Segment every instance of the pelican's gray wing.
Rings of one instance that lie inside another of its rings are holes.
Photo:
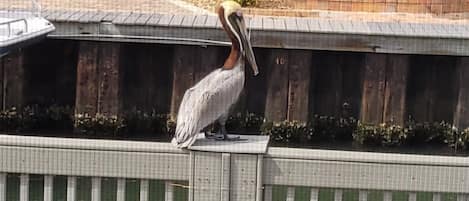
[[[207,86],[195,86],[187,91],[184,96],[179,111],[177,121],[175,137],[176,143],[178,147],[189,147],[195,140],[195,135],[199,133],[200,130],[212,123],[222,115],[226,113],[229,108],[236,100],[239,95],[239,90],[236,86],[236,80],[230,77],[220,76],[211,83]]]

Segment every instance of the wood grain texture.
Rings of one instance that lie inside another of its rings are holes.
[[[270,51],[268,57],[267,55],[269,69],[267,85],[267,91],[265,107],[265,116],[267,120],[272,121],[282,121],[286,119],[287,115],[288,91],[288,72],[288,64],[289,60],[288,55],[288,51],[280,49],[274,49]]]
[[[97,105],[98,91],[98,62],[97,58],[98,52],[98,45],[93,42],[80,42],[79,52],[78,56],[77,73],[76,97],[75,110],[75,114],[86,113],[93,115],[97,112],[96,103]]]
[[[186,90],[191,87],[194,83],[194,64],[198,61],[197,47],[191,46],[174,46],[173,68],[173,81],[172,86],[171,107],[170,111],[171,119],[175,120],[177,117],[178,109],[183,97]]]
[[[97,111],[102,114],[111,116],[114,115],[119,115],[122,107],[121,85],[122,79],[122,72],[120,68],[120,43],[99,43],[98,64],[98,92],[97,107]]]
[[[342,99],[343,95],[344,79],[342,67],[345,61],[342,59],[342,55],[338,53],[328,53],[320,52],[313,55],[312,82],[313,91],[311,95],[312,103],[312,110],[310,110],[310,115],[314,114],[332,116],[340,116],[341,112]]]
[[[404,125],[405,121],[406,109],[406,94],[409,63],[409,56],[405,55],[388,55],[387,58],[385,91],[384,100],[383,118],[383,122],[395,122],[393,124]]]
[[[24,89],[26,80],[25,80],[24,57],[23,51],[16,51],[3,58],[3,88],[2,92],[3,96],[3,108],[8,109],[14,107],[21,108],[24,104],[25,96]]]
[[[288,97],[287,120],[296,120],[305,122],[308,121],[309,109],[309,104],[311,77],[312,52],[308,51],[298,50],[294,50],[289,52],[288,87]]]
[[[469,127],[469,57],[463,57],[459,59],[457,66],[456,75],[456,81],[458,84],[458,92],[456,109],[454,115],[453,119],[453,123],[457,128],[462,129]]]
[[[385,93],[386,55],[380,54],[367,54],[365,61],[364,77],[363,86],[362,100],[360,116],[360,120],[365,123],[369,123],[378,124],[382,122],[383,118],[384,99]]]
[[[172,79],[172,67],[171,63],[172,53],[172,48],[167,46],[153,45],[148,44],[144,45],[140,44],[128,44],[123,47],[123,55],[127,55],[122,63],[122,69],[124,74],[123,79],[124,84],[123,87],[123,103],[124,111],[131,111],[136,110],[150,112],[155,111],[159,113],[169,113]]]

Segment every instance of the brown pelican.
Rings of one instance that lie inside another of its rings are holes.
[[[179,108],[177,119],[176,130],[172,143],[179,148],[187,148],[193,144],[198,133],[203,129],[217,120],[220,125],[220,130],[214,135],[204,135],[208,138],[214,138],[220,140],[237,140],[228,137],[225,125],[228,115],[230,107],[236,102],[243,88],[245,80],[245,61],[247,61],[253,69],[254,75],[258,75],[258,69],[250,41],[247,37],[247,31],[240,5],[233,1],[223,1],[218,9],[219,18],[232,43],[231,51],[223,66],[215,70],[209,74],[192,87],[188,89],[185,93]]]

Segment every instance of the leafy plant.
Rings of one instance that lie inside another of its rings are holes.
[[[271,136],[273,140],[283,142],[304,142],[307,140],[311,139],[313,131],[306,123],[302,123],[297,121],[283,121],[276,123],[267,123],[263,128],[262,132],[263,134]]]
[[[116,116],[108,116],[98,113],[96,115],[92,116],[86,113],[84,114],[77,114],[75,117],[75,127],[79,133],[88,134],[93,134],[93,135],[97,134],[112,135],[116,136],[122,131],[125,126],[123,119]]]
[[[237,2],[242,6],[244,7],[247,6],[252,6],[256,5],[257,1],[256,3],[256,0],[234,0]]]

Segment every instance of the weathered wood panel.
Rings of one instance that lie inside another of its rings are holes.
[[[175,46],[174,50],[173,61],[173,77],[172,90],[171,105],[170,114],[172,119],[176,120],[180,102],[181,102],[185,92],[188,88],[192,87],[194,83],[194,65],[197,65],[198,57],[197,51],[198,51],[197,47],[193,46]]]
[[[155,47],[154,45],[127,44],[123,48],[123,54],[125,58],[122,63],[122,69],[124,72],[123,81],[124,107],[124,111],[131,111],[136,110],[149,112],[154,111],[161,113],[168,113],[170,103],[172,71],[171,61],[172,55],[172,47],[160,45]]]
[[[296,50],[289,52],[288,87],[288,97],[287,120],[296,120],[306,122],[308,119],[309,103],[309,99],[311,76],[312,54],[313,53],[309,51]]]
[[[382,54],[366,54],[365,65],[363,85],[362,102],[360,118],[363,122],[376,124],[381,123],[383,119],[384,97],[385,90],[386,68],[386,55]]]
[[[24,64],[23,66],[24,60],[24,51],[16,51],[3,58],[3,108],[20,107],[24,105],[25,94],[24,92],[25,78]]]
[[[340,116],[340,110],[342,103],[343,80],[343,76],[341,68],[343,61],[340,54],[336,53],[330,53],[320,52],[315,54],[313,58],[313,71],[314,89],[312,95],[313,103],[314,105],[310,115],[313,114],[335,116]]]
[[[24,89],[26,94],[24,102],[27,105],[35,104],[44,105],[50,105],[55,104],[73,106],[75,103],[76,72],[78,48],[77,43],[72,41],[50,40],[46,40],[46,41],[33,45],[24,50],[25,85]]]
[[[259,69],[259,74],[253,77],[252,70],[246,68],[246,90],[245,88],[246,94],[246,110],[251,113],[254,113],[260,115],[264,115],[265,111],[265,107],[262,106],[265,104],[267,93],[267,80],[268,76],[267,74],[271,66],[268,65],[267,54],[270,52],[266,50],[268,49],[255,48],[254,52]]]
[[[457,93],[454,78],[456,59],[455,57],[439,56],[414,56],[411,60],[409,76],[408,90],[407,94],[408,98],[408,115],[417,121],[427,121],[431,122],[436,121],[443,121],[452,122],[454,109],[455,109]]]
[[[387,55],[386,77],[386,81],[384,99],[383,122],[393,122],[396,124],[403,125],[405,121],[406,107],[406,94],[408,74],[409,62],[409,55]]]
[[[77,77],[76,94],[75,113],[78,114],[83,113],[87,113],[91,115],[95,114],[97,111],[96,107],[98,96],[98,44],[94,42],[86,42],[84,41],[80,43],[77,68]]]
[[[273,121],[281,121],[286,119],[287,115],[288,93],[288,51],[280,49],[273,49],[269,54],[267,58],[268,60],[268,68],[267,92],[265,106],[265,115],[266,119]]]
[[[460,59],[457,65],[456,75],[456,79],[457,85],[459,90],[458,91],[457,102],[453,120],[453,124],[457,127],[461,129],[469,127],[469,57],[458,58]]]
[[[98,88],[97,107],[97,111],[102,114],[109,115],[117,115],[121,111],[122,97],[121,92],[122,72],[120,69],[120,53],[121,45],[118,43],[99,43],[98,64]]]

